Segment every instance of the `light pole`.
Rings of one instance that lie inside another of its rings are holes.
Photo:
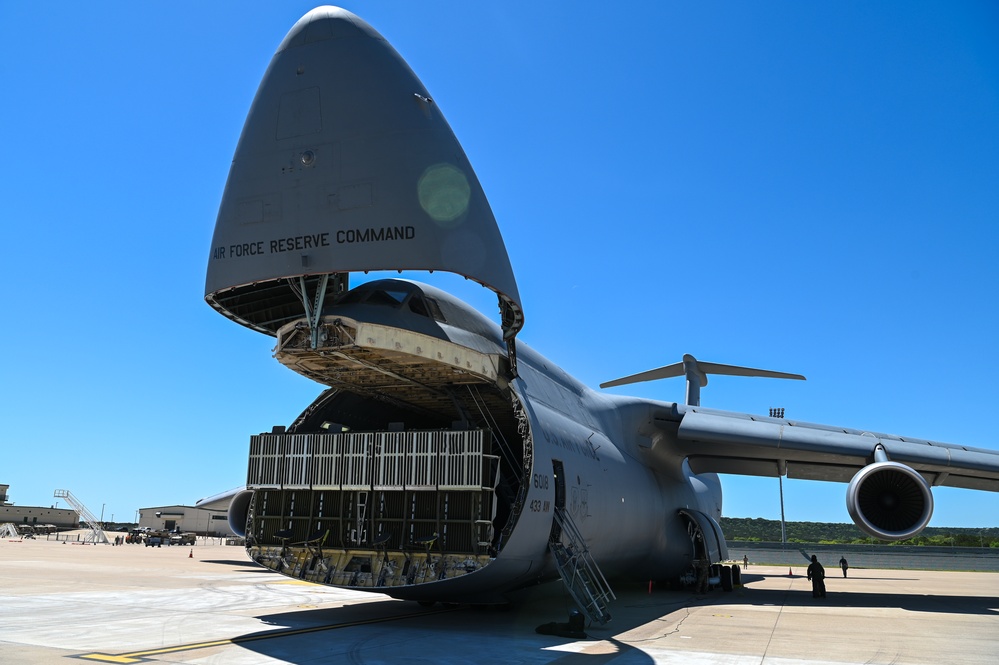
[[[779,475],[779,487],[781,511],[781,540],[782,544],[786,542],[786,536],[785,517],[783,495],[782,481],[782,477],[783,476]]]
[[[781,514],[781,540],[782,544],[786,543],[786,531],[784,505],[782,479],[782,474],[778,463],[778,472]],[[784,408],[770,408],[770,417],[784,419]]]

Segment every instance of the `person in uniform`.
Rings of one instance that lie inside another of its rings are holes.
[[[848,563],[845,556],[840,558],[839,564],[842,569],[843,577],[845,578],[847,577]]]
[[[816,555],[812,555],[810,564],[807,569],[807,579],[812,582],[812,590],[813,598],[825,598],[826,592],[824,582],[824,567],[818,561]]]
[[[708,592],[709,569],[709,563],[707,557],[703,557],[698,560],[697,569],[697,594],[704,594]]]

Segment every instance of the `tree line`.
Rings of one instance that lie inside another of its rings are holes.
[[[871,537],[851,523],[785,522],[787,542],[825,544],[876,544],[920,546],[977,547],[999,547],[999,528],[972,528],[928,527],[916,537],[900,541],[885,541]],[[743,518],[721,517],[720,524],[727,541],[781,542],[781,521],[758,518]]]

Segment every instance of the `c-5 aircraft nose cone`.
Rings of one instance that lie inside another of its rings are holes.
[[[506,306],[505,332],[516,334],[523,320],[518,291],[503,241],[481,186],[458,141],[428,91],[394,48],[370,25],[346,10],[325,6],[314,9],[298,20],[281,42],[261,82],[237,146],[216,223],[206,279],[206,299],[214,308],[240,323],[271,334],[302,311],[302,288],[287,285],[324,275],[385,270],[447,271],[470,278],[494,290]]]
[[[307,44],[333,39],[340,39],[352,37],[368,37],[383,39],[371,26],[349,11],[333,6],[321,6],[310,11],[297,21],[287,34],[279,47],[278,52]]]

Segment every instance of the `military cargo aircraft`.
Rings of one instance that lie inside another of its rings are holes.
[[[687,396],[684,404],[609,394],[588,388],[518,339],[525,312],[502,237],[474,170],[430,94],[398,53],[369,25],[346,10],[321,6],[299,19],[281,43],[261,82],[238,143],[217,218],[208,265],[205,300],[223,316],[276,339],[276,360],[327,388],[289,426],[251,437],[246,487],[199,504],[229,503],[229,520],[255,562],[293,578],[425,602],[501,603],[512,590],[561,577],[588,617],[601,623],[609,619],[610,579],[666,580],[688,577],[696,566],[728,558],[719,522],[722,492],[717,472],[845,482],[848,510],[859,527],[878,539],[905,539],[924,529],[933,513],[932,485],[999,491],[999,453],[924,440],[703,408],[698,394],[710,373],[801,379],[798,375],[703,362],[687,354],[679,363],[606,383],[602,388],[671,376],[686,376]],[[349,273],[380,271],[447,271],[477,282],[498,296],[498,323],[438,287],[393,277],[350,287]]]

